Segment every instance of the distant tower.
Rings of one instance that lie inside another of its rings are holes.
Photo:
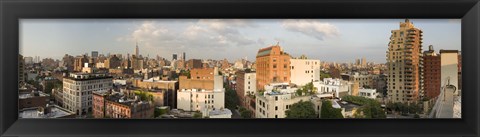
[[[127,55],[127,69],[130,69],[131,67],[131,62],[130,57],[131,57],[128,53]]]
[[[173,54],[172,56],[172,60],[179,60],[177,58],[177,54]]]
[[[136,42],[135,56],[138,57],[139,57],[139,51],[138,42]]]
[[[97,58],[98,56],[98,51],[92,51],[91,56],[93,58]]]
[[[187,53],[183,52],[183,59],[185,62],[186,58],[186,54]]]

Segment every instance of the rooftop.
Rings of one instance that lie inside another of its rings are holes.
[[[336,102],[336,105],[337,103],[340,107],[345,109],[345,111],[350,111],[354,109],[355,108],[361,107],[360,105],[354,104],[346,101],[337,100],[333,102]]]
[[[224,90],[225,89],[220,90],[216,89],[212,90],[198,89],[182,89],[178,91],[181,92],[223,92]]]
[[[23,109],[19,111],[19,118],[59,118],[67,116],[74,115],[75,113],[71,111],[64,109],[56,105],[55,105],[51,107],[51,112],[44,114],[43,112],[39,111],[39,109],[38,107],[28,108]]]
[[[213,110],[209,112],[209,116],[220,115],[231,115],[232,114],[231,110],[224,108],[226,109],[219,109]]]
[[[160,77],[155,77],[157,78],[152,78],[144,80],[142,81],[145,82],[150,82],[165,83],[175,83],[178,81],[170,81],[160,80]]]
[[[109,74],[99,73],[72,73],[68,76],[64,77],[65,78],[73,80],[81,81],[86,80],[103,79],[108,78],[112,78],[114,77],[107,75]]]
[[[31,92],[25,92],[19,93],[19,99],[24,99],[36,97],[42,97],[49,96],[48,94],[44,93],[41,91],[33,91]]]

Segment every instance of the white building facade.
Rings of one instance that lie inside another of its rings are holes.
[[[64,108],[74,112],[78,115],[84,115],[87,113],[92,112],[92,102],[93,98],[92,96],[92,92],[101,91],[107,91],[112,89],[113,84],[112,77],[105,74],[94,74],[78,73],[76,74],[71,74],[63,79],[63,100]]]
[[[214,89],[212,90],[198,89],[179,89],[177,93],[177,109],[181,109],[187,111],[199,111],[204,115],[202,116],[207,116],[209,115],[209,111],[216,109],[222,109],[224,108],[225,100],[225,88],[223,88],[223,79],[221,75],[218,75],[218,71],[216,70],[215,69],[214,82]]]
[[[245,73],[244,80],[244,90],[245,94],[243,95],[247,95],[252,94],[252,95],[257,91],[256,84],[256,73],[254,72],[250,73]]]
[[[359,93],[358,96],[360,96],[373,99],[377,98],[378,94],[376,90],[377,89],[359,89]]]
[[[338,98],[342,96],[343,95],[351,95],[352,93],[352,85],[353,83],[339,79],[326,78],[322,81],[317,82],[313,82],[313,85],[316,89],[317,87],[317,92],[321,94],[333,94],[333,96]]]
[[[200,111],[204,113],[203,111],[207,111],[213,109],[219,109],[224,108],[225,93],[224,89],[220,90],[214,90],[206,91],[208,90],[186,89],[181,89],[177,94],[177,109],[181,109],[187,111]]]
[[[273,84],[265,85],[265,89],[266,91],[262,94],[256,94],[256,99],[255,118],[285,118],[286,116],[285,111],[289,110],[292,105],[303,100],[304,101],[309,101],[312,96],[297,96],[295,95],[297,88],[293,88],[288,85],[288,83],[277,83]]]
[[[319,81],[320,79],[320,60],[306,59],[290,59],[290,67],[291,73],[290,82],[300,86],[312,82]]]

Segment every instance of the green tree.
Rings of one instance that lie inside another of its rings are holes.
[[[44,92],[49,94],[53,91],[52,90],[54,87],[55,86],[54,83],[50,82],[46,82],[45,87],[45,91]]]
[[[139,96],[141,100],[146,101],[154,101],[154,99],[153,95],[148,93],[148,92],[141,90],[133,92],[135,93],[135,95]]]
[[[190,70],[181,70],[180,73],[180,75],[184,76],[188,76],[186,77],[190,79],[191,77]]]
[[[154,116],[155,118],[160,116],[161,114],[160,109],[156,108],[154,110]]]
[[[325,78],[331,78],[331,75],[328,73],[321,71],[320,75],[320,79],[323,80]]]
[[[243,107],[242,106],[239,110],[240,114],[241,114],[242,118],[252,118],[253,111],[252,113],[252,111],[247,109]]]
[[[224,86],[226,90],[225,95],[225,107],[231,110],[235,110],[239,103],[239,100],[237,94],[235,90],[230,88],[229,86],[225,84]]]
[[[317,115],[314,109],[314,104],[308,101],[300,101],[300,102],[293,104],[292,105],[289,110],[285,111],[286,115],[286,118],[317,118]]]
[[[356,104],[357,104],[362,106],[357,113],[363,113],[363,117],[366,118],[386,118],[386,116],[385,111],[381,108],[381,104],[377,101],[373,99],[357,96],[349,96],[351,95],[342,97],[342,100]],[[386,104],[391,106],[393,105],[391,104]]]
[[[327,100],[323,100],[325,101],[322,101],[321,114],[321,116],[319,117],[327,119],[332,118],[332,119],[337,118],[344,118],[341,112],[341,109],[335,108],[332,107],[332,105],[331,101]]]
[[[193,116],[193,118],[202,118],[202,113],[201,113],[198,111],[196,111]]]

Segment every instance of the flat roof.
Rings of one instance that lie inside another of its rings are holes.
[[[355,104],[345,101],[344,101],[338,100],[340,101],[335,101],[341,108],[345,108],[345,111],[350,111],[354,109],[355,108],[357,108],[361,106],[356,104]]]
[[[30,93],[32,92],[23,92],[19,93],[19,99],[24,99],[36,97],[44,97],[49,96],[49,95],[40,91],[39,92],[38,90],[39,96],[35,96]]]
[[[66,76],[62,78],[69,79],[79,81],[94,80],[99,79],[103,79],[112,78],[114,77],[104,73],[73,73]]]
[[[231,110],[224,108],[226,109],[218,109],[210,111],[209,114],[210,116],[215,115],[223,115],[228,114],[226,115],[230,114],[231,115],[232,114]]]
[[[459,53],[459,51],[457,50],[445,50],[441,49],[440,52],[441,53]]]
[[[61,108],[58,106],[54,105],[52,108],[50,113],[46,114],[39,114],[38,110],[38,107],[28,108],[23,109],[19,111],[19,118],[58,118],[71,115],[75,115],[75,113],[71,111]]]

